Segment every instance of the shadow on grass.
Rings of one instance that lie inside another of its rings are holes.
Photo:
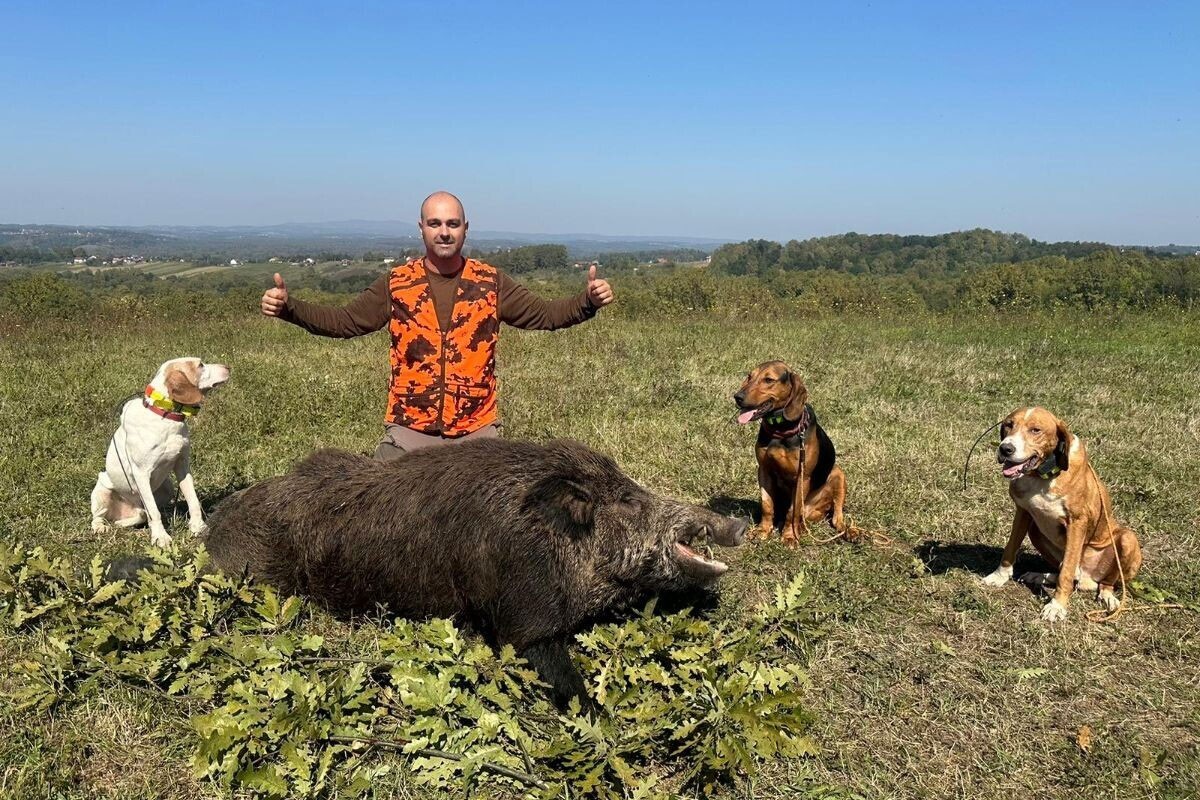
[[[216,487],[209,487],[199,486],[197,492],[206,518],[223,501],[229,497],[253,485],[255,481],[244,475],[236,474],[224,484]],[[186,501],[180,492],[173,489],[171,498],[168,502],[159,504],[161,512],[165,520],[186,519],[187,513]]]
[[[941,575],[954,570],[963,570],[981,577],[988,575],[998,566],[1003,548],[975,543],[961,543],[926,540],[913,548],[913,552],[933,575]],[[1027,572],[1047,572],[1052,569],[1040,556],[1024,552],[1018,554],[1014,567],[1014,575],[1020,576]]]
[[[761,516],[761,508],[758,500],[724,495],[717,495],[709,499],[706,505],[711,510],[724,516],[743,518],[749,518],[755,523],[759,523]]]

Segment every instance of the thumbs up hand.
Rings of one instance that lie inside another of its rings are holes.
[[[597,267],[593,265],[589,267],[587,290],[588,298],[593,307],[600,308],[614,302],[614,293],[609,283],[605,280],[597,278]]]
[[[263,314],[267,316],[278,317],[286,306],[288,299],[288,292],[284,281],[280,274],[276,272],[273,277],[274,287],[266,290],[261,301],[261,309]]]

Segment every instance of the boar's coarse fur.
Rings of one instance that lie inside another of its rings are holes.
[[[249,572],[285,592],[307,595],[338,611],[371,610],[379,603],[404,616],[457,615],[475,625],[496,644],[511,643],[537,669],[559,704],[583,693],[583,684],[566,651],[567,640],[585,621],[658,592],[708,584],[727,569],[723,563],[705,558],[687,546],[700,536],[724,545],[739,545],[747,525],[704,509],[653,495],[625,476],[611,459],[575,442],[557,441],[547,445],[496,439],[421,450],[387,463],[335,450],[317,451],[288,474],[256,484],[222,503],[211,516],[206,543],[216,565],[228,573]]]

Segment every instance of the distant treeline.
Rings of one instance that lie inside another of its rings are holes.
[[[786,272],[824,269],[853,274],[886,275],[912,274],[921,277],[954,276],[992,264],[1024,262],[1047,256],[1077,258],[1114,248],[1109,244],[1084,242],[1040,242],[1020,234],[1010,234],[981,229],[932,236],[862,235],[854,233],[789,242],[783,245],[769,240],[753,240],[721,246],[712,254],[711,269],[721,274],[767,276],[776,271]],[[1147,255],[1155,255],[1153,249],[1146,248]]]
[[[647,264],[660,264],[668,266],[683,263],[704,261],[710,256],[708,251],[691,248],[671,248],[606,254],[598,259],[603,264],[607,274],[630,272]]]
[[[722,313],[734,315],[762,310],[785,313],[789,310],[802,310],[807,313],[863,311],[871,313],[1080,309],[1088,310],[1174,308],[1193,309],[1200,307],[1200,257],[1156,258],[1142,253],[1105,249],[1080,258],[1049,256],[1012,264],[992,264],[954,275],[922,276],[913,271],[899,274],[857,274],[836,269],[776,270],[761,276],[730,276],[697,269],[680,269],[666,275],[625,279],[620,285],[620,304],[630,314]]]
[[[732,317],[767,312],[784,318],[791,314],[864,312],[879,314],[1080,310],[1200,309],[1200,256],[1157,257],[1137,251],[1102,249],[1077,258],[1054,254],[1015,263],[997,263],[929,276],[914,269],[891,274],[827,268],[782,270],[778,268],[753,275],[724,275],[707,268],[682,266],[624,274],[614,280],[618,301],[606,315],[642,317],[714,314]],[[252,313],[270,276],[228,269],[193,276],[158,278],[144,271],[120,269],[73,273],[9,268],[0,271],[0,316],[32,319],[47,316],[134,314]],[[381,275],[385,266],[357,264],[333,270],[294,266],[286,270],[289,288],[340,304]],[[578,293],[579,275],[541,272],[524,276],[534,290],[548,297]],[[513,272],[547,269],[548,259],[564,257],[545,249],[538,260],[531,254],[520,254]],[[509,256],[524,247],[502,253]]]
[[[45,248],[22,246],[0,245],[0,263],[11,262],[30,265],[57,262],[70,262],[76,255],[75,251],[80,250],[79,255],[84,255],[82,248],[63,247]]]
[[[548,244],[515,247],[487,252],[472,251],[472,256],[514,275],[538,271],[565,271],[570,265],[568,250],[565,245]]]

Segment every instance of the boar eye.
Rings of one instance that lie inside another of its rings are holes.
[[[632,494],[622,496],[619,500],[620,503],[637,513],[641,513],[642,509],[642,504],[637,496]]]

